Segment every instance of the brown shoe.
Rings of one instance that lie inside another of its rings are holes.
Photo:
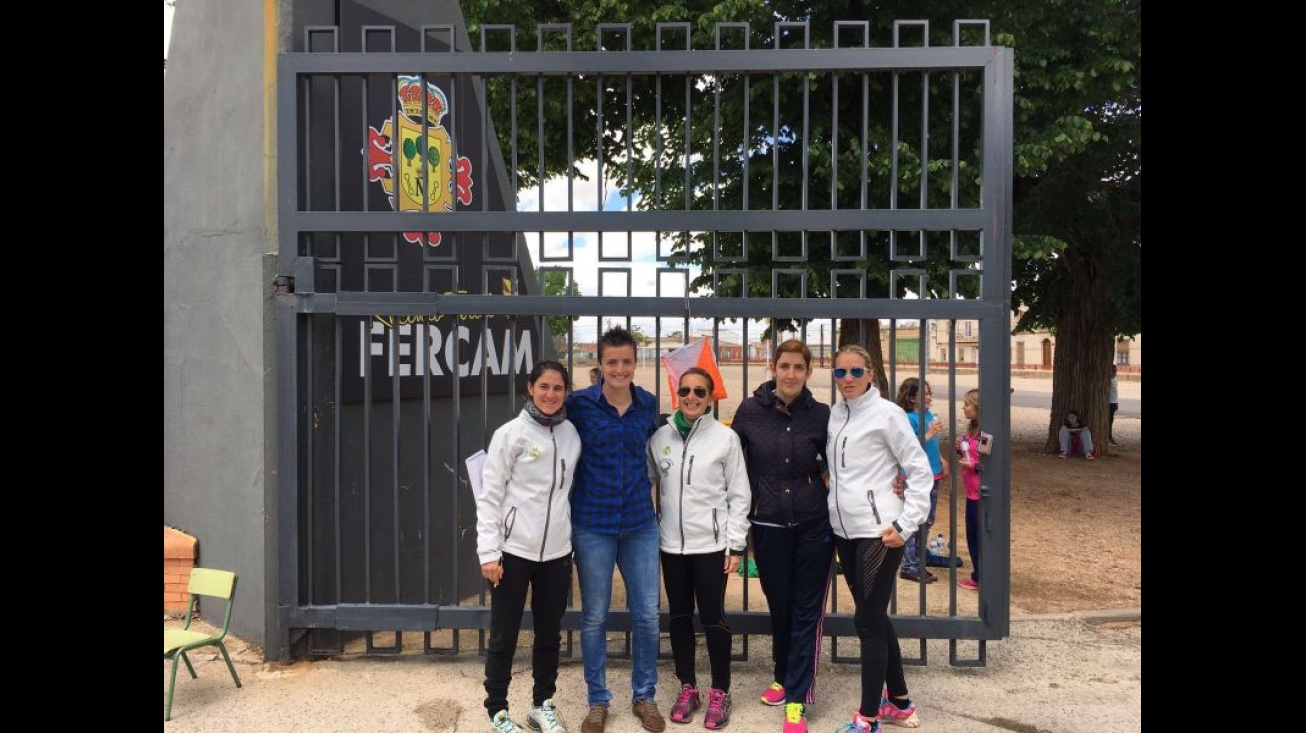
[[[584,719],[581,728],[581,733],[604,733],[608,709],[607,705],[593,705]]]
[[[660,733],[665,730],[666,724],[657,707],[657,703],[653,700],[637,700],[633,706],[633,714],[641,720],[643,728],[654,733]]]

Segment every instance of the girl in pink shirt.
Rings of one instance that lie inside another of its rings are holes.
[[[970,590],[978,590],[979,584],[980,502],[980,456],[979,449],[980,429],[979,425],[980,411],[979,389],[971,389],[964,396],[963,413],[968,422],[966,432],[957,438],[956,449],[960,456],[961,475],[966,494],[965,523],[966,536],[972,571],[970,577],[958,580],[958,587]]]

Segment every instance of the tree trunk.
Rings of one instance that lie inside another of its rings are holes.
[[[880,324],[878,319],[858,319],[844,318],[841,323],[838,341],[839,347],[849,344],[859,344],[865,347],[871,356],[874,382],[881,395],[892,400],[895,393],[890,392],[885,369],[880,334]],[[830,362],[833,367],[833,357]]]
[[[1065,311],[1057,325],[1054,357],[1052,402],[1045,452],[1053,453],[1060,450],[1058,432],[1068,411],[1075,410],[1080,414],[1082,423],[1090,429],[1097,454],[1103,455],[1109,452],[1109,392],[1110,370],[1114,357],[1114,334],[1106,315],[1109,307],[1107,290],[1092,259],[1081,245],[1071,243],[1063,252],[1062,257],[1072,281],[1072,292]]]

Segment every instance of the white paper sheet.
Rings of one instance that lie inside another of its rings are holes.
[[[487,459],[487,455],[484,450],[479,450],[464,460],[467,467],[468,476],[473,494],[475,499],[479,502],[484,494],[484,489],[482,483],[484,465]]]

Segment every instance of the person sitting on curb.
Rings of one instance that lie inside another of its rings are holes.
[[[1059,430],[1060,451],[1059,458],[1066,459],[1072,454],[1083,454],[1086,460],[1092,461],[1096,459],[1090,428],[1082,424],[1080,414],[1075,410],[1069,410],[1067,414],[1065,420]]]

